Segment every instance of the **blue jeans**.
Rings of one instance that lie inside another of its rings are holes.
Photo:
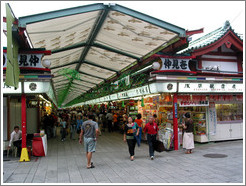
[[[136,139],[138,147],[140,146],[141,142],[142,129],[143,128],[139,127],[139,134],[140,135],[136,136]]]
[[[153,145],[156,139],[156,135],[147,134],[147,139],[149,147],[149,153],[150,157],[153,156],[154,156],[154,146]]]

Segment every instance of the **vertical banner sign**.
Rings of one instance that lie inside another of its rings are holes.
[[[174,141],[174,150],[178,150],[178,127],[177,112],[177,93],[174,93],[173,98],[173,125]]]
[[[15,20],[15,18],[12,13],[11,9],[8,3],[6,3],[6,13],[7,31],[7,66],[8,66],[6,70],[6,79],[5,81],[6,85],[15,87],[17,90],[19,83],[19,76],[20,72],[18,62],[18,45],[17,41],[13,38],[12,31],[12,26]]]
[[[215,104],[214,102],[210,102],[208,111],[209,113],[209,134],[212,135],[216,135],[216,130],[217,120],[217,116],[216,118],[217,114],[216,111]]]

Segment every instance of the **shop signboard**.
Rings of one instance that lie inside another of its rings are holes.
[[[179,106],[180,107],[187,107],[202,106],[209,106],[209,101],[206,100],[202,101],[194,101],[190,100],[192,101],[180,101]]]
[[[186,82],[188,83],[179,83],[178,88],[179,92],[186,93],[202,93],[200,92],[209,93],[219,93],[224,92],[222,93],[229,92],[238,92],[242,93],[243,91],[243,84],[235,83],[192,83]]]
[[[20,67],[31,68],[46,68],[42,65],[41,60],[43,56],[43,54],[18,54],[18,59],[19,67],[22,68]],[[6,60],[4,60],[3,63],[3,68],[6,68],[7,66]],[[4,57],[4,59],[7,59],[7,53],[3,53]]]
[[[110,96],[105,96],[104,99],[104,101],[110,101]]]
[[[13,88],[15,87],[9,86],[8,86],[4,83],[2,83],[2,90],[3,94],[21,94],[22,92],[22,85],[20,81],[19,84],[19,85],[17,89]]]
[[[117,94],[114,94],[110,95],[110,100],[117,100],[118,98]]]
[[[104,97],[99,98],[100,100],[100,102],[104,102]]]
[[[50,82],[24,82],[24,93],[48,93],[50,86]]]
[[[189,64],[189,60],[191,59],[186,59],[170,58],[161,58],[162,62],[162,66],[161,66],[160,70],[175,70],[190,71]]]
[[[128,91],[123,91],[125,92],[121,92],[117,94],[119,99],[128,98],[129,96],[128,95]]]
[[[215,107],[215,103],[213,102],[211,102],[209,106],[208,113],[210,114],[208,115],[209,121],[209,134],[211,135],[215,135],[216,133],[217,117],[216,109]]]
[[[176,92],[177,90],[177,83],[172,82],[164,83],[156,82],[158,83],[155,83],[149,84],[150,93],[156,93],[167,92],[171,93],[172,92]]]

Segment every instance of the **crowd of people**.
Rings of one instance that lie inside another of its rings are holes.
[[[156,115],[150,116],[148,117],[148,121],[143,128],[143,122],[141,114],[137,114],[137,118],[136,119],[126,115],[126,114],[120,116],[117,111],[113,112],[112,113],[110,109],[107,113],[103,112],[96,113],[94,110],[86,112],[87,111],[71,111],[63,110],[56,113],[46,114],[42,117],[41,124],[41,128],[44,129],[48,139],[59,136],[61,137],[61,141],[65,141],[67,136],[69,136],[70,140],[79,140],[79,144],[84,140],[84,147],[86,152],[87,162],[87,168],[95,168],[91,160],[93,151],[95,153],[97,139],[102,133],[107,131],[110,133],[119,130],[120,120],[119,118],[122,117],[123,125],[123,141],[127,143],[130,156],[130,160],[134,161],[135,149],[136,143],[139,148],[141,144],[142,134],[145,141],[146,140],[149,146],[149,156],[151,160],[153,160],[155,151],[154,146],[155,141],[158,140],[159,122]],[[183,124],[184,133],[183,138],[183,146],[187,149],[186,152],[188,154],[192,153],[192,149],[194,148],[193,122],[190,118],[190,114],[185,112],[184,116],[185,118]],[[18,147],[18,155],[20,155],[21,139],[20,141],[21,133],[19,127],[15,127],[12,133],[9,148],[12,144]]]

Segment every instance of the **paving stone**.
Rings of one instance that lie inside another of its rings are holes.
[[[136,147],[135,152],[135,161],[129,161],[129,154],[127,144],[123,142],[123,135],[115,132],[116,133],[103,133],[100,137],[97,143],[96,153],[93,153],[93,162],[96,167],[93,169],[86,169],[87,162],[83,145],[78,144],[78,140],[70,140],[68,137],[65,142],[61,142],[60,137],[48,140],[48,156],[44,157],[32,157],[30,162],[19,162],[19,160],[13,158],[9,161],[3,161],[3,182],[6,183],[60,183],[149,183],[175,183],[179,184],[188,183],[243,183],[243,142],[242,140],[219,143],[195,144],[194,154],[185,154],[183,149],[176,151],[172,151],[159,153],[155,153],[155,160],[150,160],[148,153],[148,144],[142,143],[140,148]],[[207,158],[202,155],[211,153],[226,154],[227,158]]]

